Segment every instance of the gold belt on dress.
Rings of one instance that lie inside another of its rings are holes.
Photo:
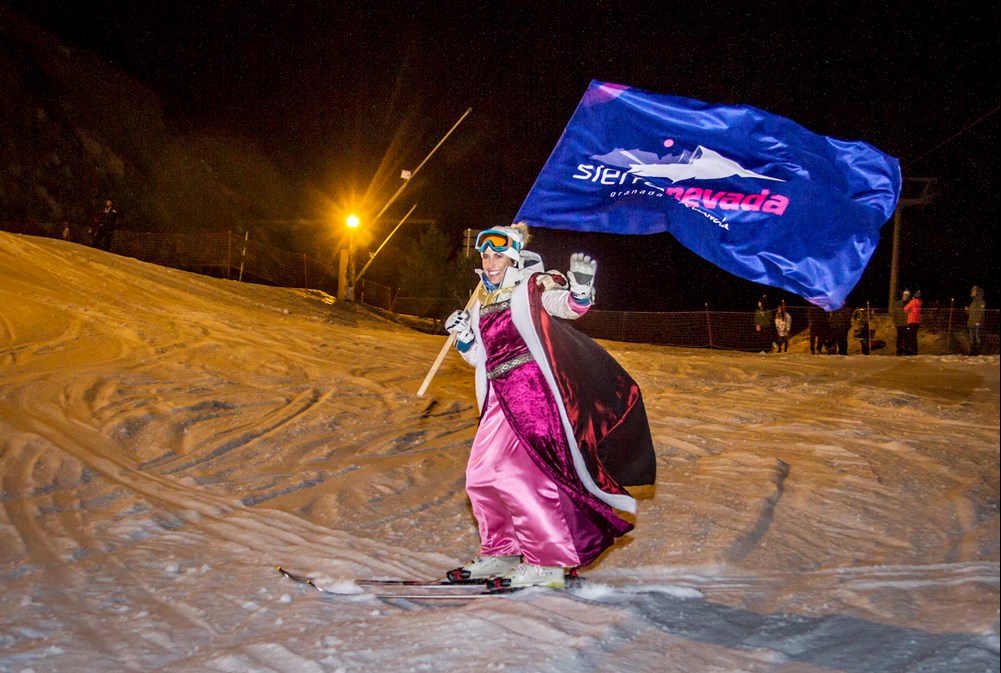
[[[530,352],[516,356],[504,362],[487,372],[486,376],[488,380],[492,380],[522,365],[535,360]]]
[[[500,312],[509,309],[511,303],[510,299],[506,300],[500,301],[482,306],[480,310],[480,315],[488,315],[496,312]]]

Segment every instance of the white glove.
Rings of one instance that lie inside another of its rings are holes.
[[[597,263],[589,256],[582,253],[574,253],[570,259],[570,266],[568,274],[571,296],[580,303],[589,303],[593,297],[593,284]]]
[[[474,335],[471,329],[469,313],[463,310],[456,310],[445,320],[445,328],[447,332],[455,334],[457,341],[463,344],[471,344],[474,340]]]

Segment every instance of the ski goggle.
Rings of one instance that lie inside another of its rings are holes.
[[[511,248],[517,251],[521,250],[521,243],[513,238],[510,234],[501,230],[491,229],[480,232],[476,240],[475,249],[481,253],[488,247],[497,252],[503,252]]]

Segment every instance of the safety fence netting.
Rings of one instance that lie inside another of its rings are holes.
[[[767,324],[759,329],[754,312],[717,311],[659,312],[606,311],[595,308],[572,323],[578,330],[596,339],[692,348],[702,348],[756,352],[778,352],[780,340],[774,325],[775,309],[766,312]],[[845,308],[840,320],[827,316],[814,326],[817,310],[800,306],[791,306],[786,308],[793,319],[787,349],[795,352],[884,354],[896,354],[898,337],[904,338],[887,310],[867,307]],[[965,312],[962,308],[928,308],[923,311],[918,331],[921,335],[919,354],[973,354]],[[456,300],[397,297],[393,304],[393,313],[431,319],[439,329],[443,319],[460,305]],[[980,328],[981,345],[976,354],[998,354],[1001,311],[987,310]]]

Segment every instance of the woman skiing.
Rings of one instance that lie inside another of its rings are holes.
[[[446,329],[457,336],[456,348],[476,370],[476,388],[481,417],[466,469],[466,488],[480,534],[480,552],[470,564],[448,572],[449,581],[484,580],[499,588],[539,585],[564,586],[566,573],[590,564],[619,537],[634,527],[615,513],[614,509],[635,513],[635,502],[623,486],[654,483],[655,457],[639,387],[602,347],[562,322],[585,314],[591,306],[596,262],[582,253],[571,255],[569,274],[543,270],[540,257],[523,249],[529,232],[522,224],[485,230],[478,235],[475,248],[482,254],[481,285],[469,311],[455,311],[446,322]]]

